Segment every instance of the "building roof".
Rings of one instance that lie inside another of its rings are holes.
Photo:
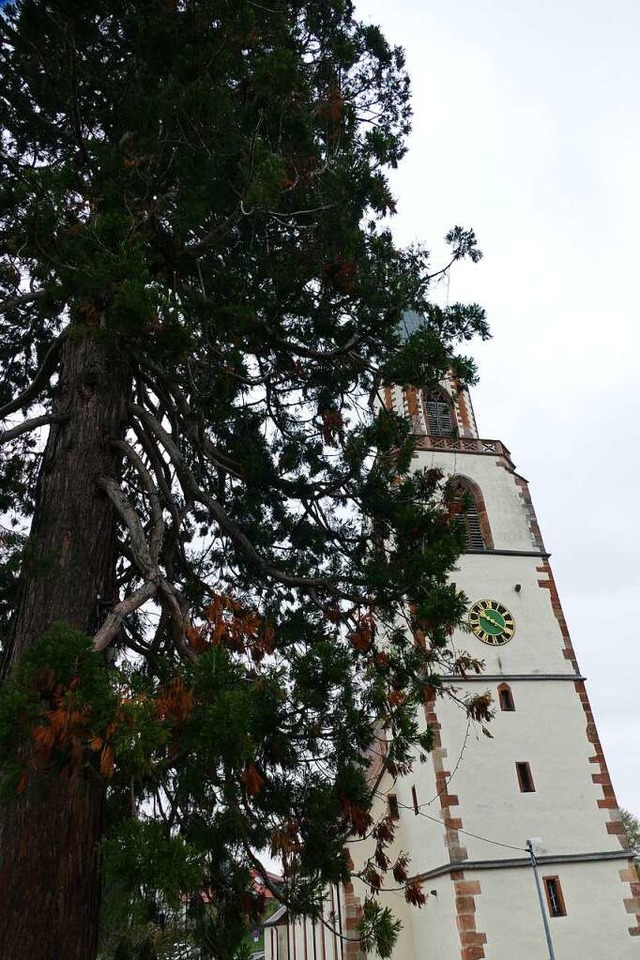
[[[287,910],[286,905],[282,904],[263,924],[264,927],[273,926],[286,922]]]

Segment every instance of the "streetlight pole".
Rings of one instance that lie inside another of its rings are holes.
[[[542,838],[528,838],[526,843],[530,856],[537,892],[549,955],[549,960],[556,960],[545,904],[533,846],[534,842],[539,843]]]

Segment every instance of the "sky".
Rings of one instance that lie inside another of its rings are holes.
[[[399,206],[391,225],[399,243],[423,242],[432,249],[434,266],[444,261],[443,235],[455,224],[474,228],[485,256],[479,264],[458,267],[438,296],[485,306],[494,336],[488,343],[472,345],[481,379],[472,396],[481,437],[502,440],[511,451],[519,473],[527,478],[582,672],[588,677],[588,689],[619,803],[640,817],[640,566],[640,468],[638,366],[640,354],[640,298],[636,289],[640,233],[640,5],[634,0],[535,0],[358,0],[357,15],[381,26],[388,40],[405,48],[413,87],[414,119],[408,154],[390,181]]]

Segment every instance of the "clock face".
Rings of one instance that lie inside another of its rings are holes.
[[[511,640],[515,632],[515,623],[512,615],[504,605],[495,600],[483,599],[473,604],[469,611],[468,621],[472,631],[482,642],[492,645],[503,645]]]

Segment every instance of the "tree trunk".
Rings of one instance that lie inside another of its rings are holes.
[[[130,378],[124,365],[100,340],[87,335],[81,339],[68,338],[63,347],[59,383],[54,412],[67,418],[52,426],[43,457],[28,552],[22,573],[5,672],[10,672],[20,660],[24,649],[56,622],[63,622],[80,631],[94,630],[97,598],[115,598],[116,518],[108,498],[97,488],[97,477],[119,470],[120,462],[109,441],[123,435]],[[51,786],[39,791],[31,782],[25,791],[0,809],[0,955],[15,960],[89,960],[96,956],[100,893],[100,879],[97,844],[101,835],[104,795],[102,784],[60,775]]]

